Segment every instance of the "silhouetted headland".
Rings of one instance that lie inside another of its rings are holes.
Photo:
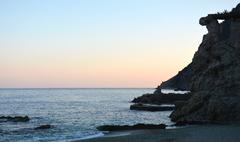
[[[209,14],[208,16],[200,18],[199,23],[207,27],[208,33],[204,35],[203,40],[193,58],[191,63],[181,71],[177,75],[161,84],[155,92],[157,94],[164,88],[180,89],[185,90],[190,90],[193,96],[181,107],[173,112],[170,117],[172,121],[179,122],[179,121],[190,122],[194,121],[199,122],[231,122],[240,121],[240,71],[240,4],[235,8],[231,10],[233,11],[214,14]],[[225,20],[220,23],[217,20]]]

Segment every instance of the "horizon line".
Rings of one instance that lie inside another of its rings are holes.
[[[7,89],[157,89],[154,87],[7,87],[1,88],[0,86],[0,90]]]

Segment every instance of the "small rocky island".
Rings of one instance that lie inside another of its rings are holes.
[[[206,123],[233,122],[240,121],[240,4],[229,12],[225,11],[223,13],[211,14],[205,17],[200,18],[199,24],[207,27],[208,33],[203,36],[203,40],[193,58],[191,63],[175,76],[158,86],[152,97],[161,94],[161,89],[170,89],[187,90],[191,91],[191,97],[180,107],[176,108],[170,116],[171,120],[180,124],[182,122],[193,124],[193,122],[200,123]],[[148,99],[148,103],[156,104],[158,100],[154,99],[151,103]],[[142,96],[142,100],[147,97]],[[223,20],[220,24],[219,20]]]
[[[132,103],[135,103],[130,106],[131,111],[132,110],[136,110],[149,111],[165,111],[174,110],[178,108],[183,106],[183,104],[185,104],[187,100],[189,100],[191,96],[191,93],[181,94],[172,94],[174,93],[165,94],[161,92],[162,93],[146,94],[145,94],[137,98],[133,98]]]

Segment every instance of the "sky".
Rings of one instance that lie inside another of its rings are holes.
[[[82,88],[112,88],[123,87],[132,88],[149,87],[153,88],[173,76],[184,67],[190,63],[194,54],[198,48],[203,36],[207,32],[206,28],[198,24],[199,18],[210,13],[223,12],[225,9],[230,10],[237,5],[238,2],[234,0],[197,0],[199,1],[187,0],[182,1],[176,0],[170,0],[166,1],[160,0],[20,0],[0,0],[0,88],[73,88],[77,87]]]

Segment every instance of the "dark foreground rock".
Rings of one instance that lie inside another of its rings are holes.
[[[159,104],[157,105],[164,104],[175,104],[175,102],[183,101],[187,101],[191,97],[191,93],[185,94],[167,94],[160,93],[156,94],[145,94],[137,98],[134,98],[133,103],[137,103],[154,104]]]
[[[240,4],[230,12],[228,12],[213,14],[201,18],[199,22],[202,25],[207,27],[208,33],[204,35],[203,40],[193,58],[192,62],[175,76],[169,80],[161,84],[157,89],[155,93],[160,92],[162,88],[182,88],[186,90],[190,90],[192,92],[192,96],[185,104],[174,111],[173,112],[170,117],[172,121],[179,122],[208,122],[212,123],[219,122],[233,122],[240,121]],[[218,19],[224,20],[219,24]]]
[[[171,114],[170,117],[172,121],[194,121],[211,122],[213,123],[218,122],[239,121],[240,121],[240,96],[236,96],[234,95],[232,96],[226,92],[221,92],[226,95],[215,95],[214,96],[215,92],[197,92],[182,108],[178,109]]]
[[[136,103],[138,104],[134,104],[130,106],[130,110],[134,110],[149,111],[170,111],[175,109],[175,106],[173,105],[152,105],[146,104]]]
[[[45,125],[41,125],[37,127],[34,128],[34,130],[38,130],[49,129],[53,127],[52,125],[47,124]]]
[[[180,126],[193,125],[200,125],[205,124],[203,125],[207,124],[211,124],[211,122],[205,121],[207,122],[201,121],[179,121],[173,125],[176,126]]]
[[[98,130],[103,131],[116,131],[131,130],[147,129],[165,129],[166,127],[166,125],[164,124],[155,125],[151,124],[137,124],[135,125],[131,125],[133,126],[127,125],[105,125],[97,127]]]
[[[28,122],[30,119],[28,116],[0,116],[0,122]]]

